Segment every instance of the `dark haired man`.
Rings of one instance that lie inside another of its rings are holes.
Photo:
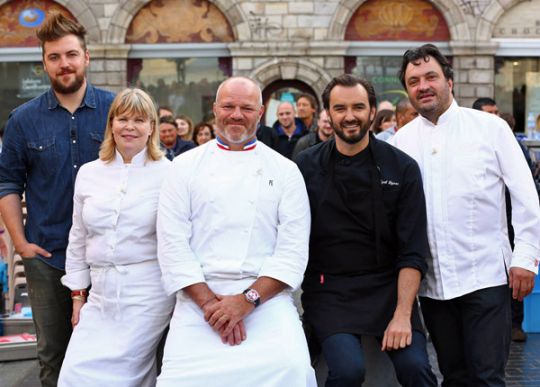
[[[327,113],[324,109],[319,115],[317,122],[317,127],[316,131],[309,132],[308,134],[298,140],[295,147],[293,152],[292,159],[295,160],[298,154],[304,150],[312,146],[329,140],[333,136],[334,132]]]
[[[84,43],[85,29],[78,23],[59,14],[54,14],[47,19],[37,33],[43,48],[43,64],[51,83],[50,90],[17,108],[11,113],[7,124],[0,161],[0,209],[16,250],[23,258],[31,305],[38,341],[37,349],[40,366],[40,378],[43,386],[55,386],[71,332],[72,301],[69,290],[61,285],[60,279],[64,273],[65,257],[72,217],[72,202],[74,181],[80,166],[97,158],[107,120],[108,111],[114,94],[94,87],[87,82],[86,71],[89,64],[89,54]],[[21,199],[25,192],[28,215],[25,226],[22,220]]]
[[[159,129],[161,146],[164,151],[167,158],[172,161],[177,156],[182,153],[194,148],[196,146],[193,142],[182,140],[178,133],[177,134],[178,128],[177,123],[173,116],[166,115],[159,118]]]
[[[311,205],[312,221],[308,267],[304,278],[302,299],[305,323],[313,329],[329,368],[326,386],[360,386],[364,380],[365,370],[360,335],[375,336],[391,358],[401,385],[413,387],[436,386],[437,382],[429,364],[425,341],[415,301],[421,277],[427,269],[426,258],[428,251],[424,197],[419,169],[415,161],[404,153],[368,133],[376,111],[375,91],[369,82],[349,75],[343,75],[332,80],[323,92],[323,102],[334,130],[335,138],[310,148],[299,154],[297,163],[304,177]]]
[[[447,60],[434,45],[427,44],[405,53],[399,75],[413,105],[421,115],[396,133],[391,142],[414,158],[418,163],[422,172],[426,197],[431,258],[428,272],[419,292],[425,321],[434,343],[445,386],[505,386],[505,365],[508,357],[510,337],[510,300],[508,286],[512,289],[513,297],[520,300],[531,292],[538,269],[540,214],[538,199],[530,171],[508,125],[497,116],[458,106],[452,97],[453,71]],[[516,243],[513,254],[508,240],[504,200],[504,187],[505,183],[509,190],[514,208],[512,219],[516,234]]]
[[[497,115],[498,116],[500,115],[499,110],[497,106],[495,101],[491,98],[487,97],[481,97],[483,98],[479,98],[473,103],[472,108],[476,110],[478,110]]]

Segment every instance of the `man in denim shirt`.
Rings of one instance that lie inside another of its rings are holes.
[[[32,309],[38,340],[38,357],[40,364],[40,378],[43,386],[55,386],[71,332],[72,301],[69,290],[61,285],[60,278],[64,273],[65,256],[72,216],[73,186],[77,172],[81,165],[97,158],[113,94],[93,87],[86,81],[86,70],[89,64],[89,56],[84,39],[86,31],[83,26],[59,14],[55,14],[45,21],[38,32],[43,52],[43,63],[51,83],[49,91],[17,108],[11,113],[6,128],[0,162],[0,209],[16,250],[23,258]],[[26,224],[23,230],[21,198],[25,192],[28,212]]]

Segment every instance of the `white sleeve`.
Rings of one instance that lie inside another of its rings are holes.
[[[297,166],[292,165],[287,177],[283,194],[280,200],[278,210],[278,223],[276,244],[274,254],[266,259],[259,273],[259,277],[264,276],[270,277],[285,283],[294,289],[298,288],[302,282],[308,259],[310,227],[311,223],[309,201],[304,180]]]
[[[174,294],[179,290],[196,283],[206,282],[200,263],[191,248],[189,243],[192,235],[191,208],[191,197],[189,183],[189,175],[190,167],[184,160],[176,159],[161,188],[158,209],[157,224],[158,258],[161,269],[163,286],[168,295]]]
[[[83,198],[82,192],[84,189],[84,179],[85,169],[84,165],[79,172],[75,184],[73,203],[73,214],[72,225],[69,235],[69,240],[66,252],[66,263],[65,267],[66,273],[61,279],[62,284],[72,290],[83,289],[87,288],[90,284],[90,271],[89,266],[86,260],[86,245],[87,231],[82,220]]]
[[[515,245],[510,266],[523,268],[538,274],[538,266],[537,261],[540,248],[540,211],[539,200],[530,169],[516,139],[508,126],[502,123],[503,127],[498,129],[498,135],[495,140],[495,151],[501,170],[502,178],[510,193],[512,210],[512,223],[515,233]]]

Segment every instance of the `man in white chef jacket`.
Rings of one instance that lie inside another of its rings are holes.
[[[162,187],[158,213],[158,255],[167,294],[177,294],[177,301],[165,347],[162,372],[158,380],[158,386],[316,386],[303,331],[290,293],[300,285],[307,264],[310,223],[310,209],[304,181],[295,164],[256,140],[256,128],[264,109],[260,88],[248,78],[234,77],[223,82],[218,89],[213,109],[217,127],[215,140],[179,156],[174,160],[170,175]]]
[[[420,115],[400,130],[390,142],[410,155],[418,162],[422,173],[428,217],[428,235],[432,258],[428,263],[429,268],[419,293],[425,321],[434,343],[445,386],[505,386],[505,367],[509,350],[511,322],[509,291],[514,298],[520,300],[531,292],[538,269],[540,214],[538,199],[529,169],[508,125],[497,116],[458,106],[452,95],[453,83],[453,70],[446,59],[435,46],[428,44],[405,52],[400,73],[401,82],[407,91],[411,102]],[[509,190],[513,207],[512,220],[515,230],[515,248],[513,252],[508,241],[504,194],[505,183]]]

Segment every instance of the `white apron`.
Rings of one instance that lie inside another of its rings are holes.
[[[244,321],[246,328],[247,339],[238,346],[231,346],[222,343],[220,337],[205,320],[201,309],[182,292],[178,292],[177,301],[166,343],[162,371],[156,385],[160,387],[224,387],[317,387],[314,371],[311,366],[305,336],[290,292],[283,292],[256,308]],[[219,294],[237,294],[249,286],[255,280],[251,278],[242,280],[209,281],[208,284],[213,291]]]
[[[141,387],[154,386],[156,381],[156,347],[170,319],[175,298],[166,296],[160,281],[161,275],[157,259],[135,264],[91,268],[91,280],[92,286],[88,300],[81,310],[79,323],[75,328],[70,340],[59,378],[58,386],[119,387]]]

